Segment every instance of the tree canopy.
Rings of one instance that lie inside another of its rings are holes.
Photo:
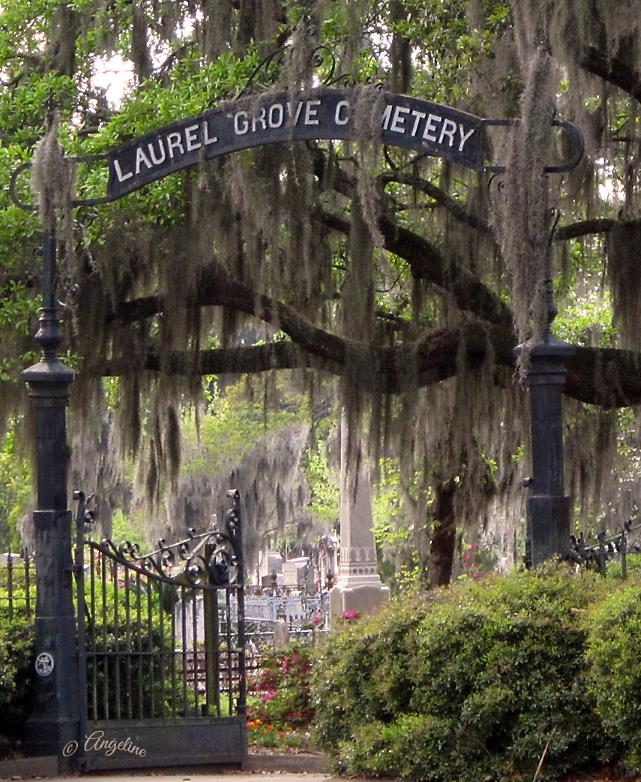
[[[4,182],[0,218],[2,348],[0,382],[6,419],[26,403],[18,374],[34,356],[32,335],[38,300],[40,215],[20,210],[8,196],[9,177],[53,127],[69,157],[103,153],[153,129],[219,105],[233,110],[237,96],[288,90],[293,100],[322,83],[338,83],[352,95],[357,138],[352,142],[312,141],[256,147],[173,174],[111,204],[69,208],[72,184],[41,161],[34,170],[34,184],[55,194],[62,259],[58,289],[64,308],[67,360],[79,370],[73,401],[75,480],[116,484],[113,453],[140,454],[150,500],[179,471],[181,418],[186,405],[203,410],[203,391],[212,375],[258,376],[264,399],[281,404],[273,374],[287,369],[311,395],[310,411],[333,392],[367,434],[374,467],[394,459],[411,539],[427,559],[441,528],[456,523],[492,529],[510,553],[523,508],[520,480],[528,475],[526,396],[513,348],[540,338],[550,320],[546,260],[550,256],[557,315],[551,330],[576,346],[565,383],[568,483],[578,508],[596,523],[629,514],[638,482],[636,405],[641,401],[640,278],[633,252],[641,232],[639,213],[640,2],[496,0],[297,0],[28,0],[9,0],[0,14],[0,152]],[[443,103],[482,117],[520,119],[512,128],[497,129],[489,137],[488,161],[507,166],[503,175],[471,171],[454,162],[380,143],[380,84],[395,92]],[[564,137],[551,126],[555,117],[573,121],[586,135],[586,153],[577,170],[562,176],[543,171],[564,155]],[[106,191],[105,169],[78,164],[72,197],[89,199]],[[35,200],[24,176],[17,185],[25,201]],[[103,425],[108,408],[118,423],[107,432]]]

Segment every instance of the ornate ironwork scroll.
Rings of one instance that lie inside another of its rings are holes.
[[[127,540],[117,543],[107,537],[98,542],[85,539],[86,544],[142,575],[171,584],[215,589],[238,585],[242,568],[242,552],[240,548],[240,518],[238,493],[233,489],[228,494],[233,506],[225,513],[223,529],[219,528],[217,520],[213,519],[208,529],[199,534],[194,528],[188,529],[187,537],[169,545],[164,538],[158,540],[156,550],[142,554],[138,544]],[[78,529],[84,533],[93,523],[94,513],[86,507],[92,497],[86,498],[82,492],[75,492],[74,497],[78,502],[77,521]]]
[[[302,15],[291,38],[297,42],[286,43],[264,57],[256,66],[241,89],[233,96],[234,100],[264,91],[272,87],[278,74],[286,64],[288,58],[293,58],[300,41],[313,42],[317,37],[317,29],[309,15]],[[338,86],[347,88],[355,86],[360,83],[373,84],[382,88],[384,83],[376,77],[369,76],[362,80],[357,78],[353,73],[340,72],[338,56],[332,48],[324,44],[315,44],[308,53],[306,59],[314,85],[323,87]]]

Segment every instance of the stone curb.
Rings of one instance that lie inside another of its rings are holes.
[[[250,754],[242,769],[248,772],[267,772],[278,771],[294,773],[314,773],[318,774],[329,773],[329,762],[326,756],[318,753],[280,754]]]
[[[250,753],[248,759],[243,763],[242,770],[249,773],[271,772],[300,773],[314,773],[319,774],[328,773],[329,765],[327,758],[323,754],[309,753],[288,754],[266,753]],[[57,756],[41,756],[43,757],[22,758],[0,761],[0,780],[58,777]],[[162,769],[170,775],[175,768],[179,768],[181,773],[190,772],[194,774],[224,774],[231,769],[225,766],[190,766],[187,762],[184,766]],[[141,770],[126,772],[132,775],[146,774],[157,769],[139,769]],[[102,772],[106,778],[115,772]],[[123,773],[120,769],[117,773]]]

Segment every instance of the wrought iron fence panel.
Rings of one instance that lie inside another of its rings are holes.
[[[246,753],[246,705],[243,570],[238,493],[231,493],[233,508],[226,514],[223,530],[212,524],[203,534],[189,529],[188,537],[170,546],[162,539],[155,551],[142,555],[137,545],[127,541],[117,544],[107,539],[97,541],[86,538],[93,520],[83,494],[79,494],[76,570],[81,687],[87,693],[83,707],[85,769],[117,768],[185,763],[187,752],[190,763],[241,762]],[[120,754],[96,751],[93,736],[114,735],[111,746],[126,747]],[[129,746],[142,747],[143,754],[132,756]]]
[[[19,554],[8,552],[0,555],[0,615],[4,616],[11,620],[18,616],[30,618],[34,618],[36,603],[36,591],[34,558],[27,551],[23,551]]]

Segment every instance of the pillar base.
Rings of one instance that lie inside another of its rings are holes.
[[[526,556],[525,560],[528,567],[535,566],[554,556],[564,557],[570,552],[571,514],[572,507],[571,498],[567,496],[543,496],[530,496],[527,501],[527,525]]]
[[[27,719],[25,726],[25,749],[28,757],[57,756],[58,760],[58,773],[65,773],[77,770],[78,760],[78,752],[72,748],[78,744],[79,726],[78,720],[66,720],[53,717],[32,717]]]
[[[388,600],[390,592],[389,588],[383,585],[378,575],[374,576],[366,576],[341,578],[337,584],[330,590],[330,629],[334,630],[346,611],[358,611],[359,615],[366,615],[374,613]]]

